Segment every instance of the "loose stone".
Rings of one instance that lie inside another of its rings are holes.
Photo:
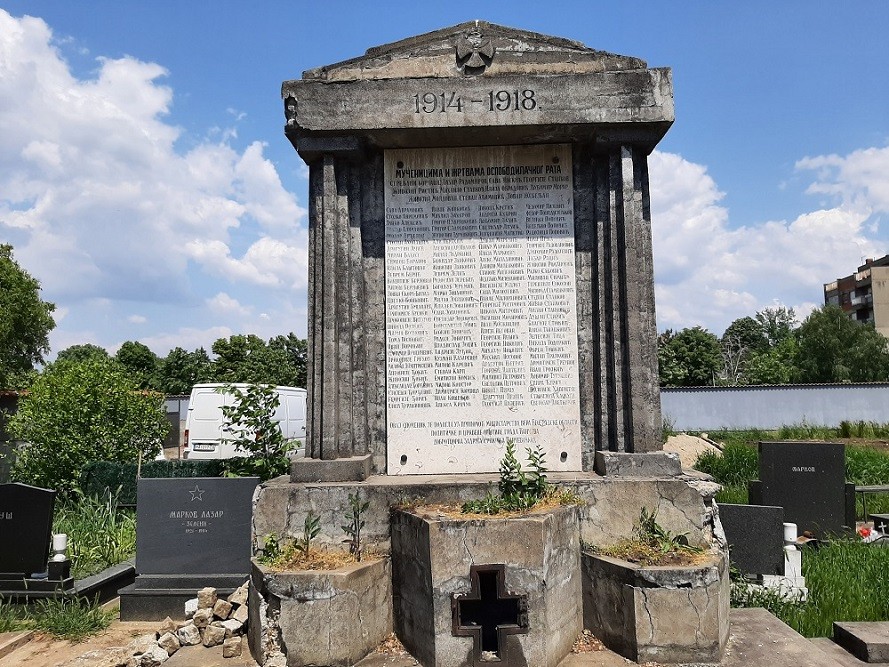
[[[242,641],[241,637],[232,637],[227,639],[223,643],[223,647],[222,652],[223,658],[239,657],[242,652]]]
[[[215,588],[211,587],[206,587],[198,591],[198,609],[211,608],[213,607],[217,600],[217,592]]]
[[[201,608],[194,614],[193,621],[194,625],[199,628],[204,628],[209,625],[213,617],[213,612],[211,608]]]
[[[213,612],[214,616],[222,620],[224,620],[228,618],[232,610],[233,606],[230,602],[218,598],[216,602],[213,606]]]
[[[189,646],[201,644],[201,636],[199,628],[192,623],[178,629],[177,636],[182,646]]]
[[[176,635],[171,632],[167,632],[159,638],[157,642],[160,647],[167,651],[168,655],[172,655],[180,648],[181,644]]]
[[[225,637],[225,629],[217,626],[209,626],[203,629],[203,646],[208,647],[216,646],[224,642]]]

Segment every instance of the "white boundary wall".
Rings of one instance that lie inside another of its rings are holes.
[[[675,431],[692,430],[741,429],[751,428],[775,429],[785,425],[805,423],[818,426],[837,426],[843,421],[859,421],[889,423],[889,383],[864,384],[786,385],[779,386],[727,387],[661,388],[661,402],[664,419]]]

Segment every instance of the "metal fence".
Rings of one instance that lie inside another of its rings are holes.
[[[776,429],[782,426],[805,423],[817,426],[837,426],[843,421],[889,423],[889,383],[862,384],[788,385],[777,386],[661,388],[662,412],[667,423],[676,431],[691,430],[744,429],[754,428]]]

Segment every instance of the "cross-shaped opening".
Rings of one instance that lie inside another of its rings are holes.
[[[528,629],[526,596],[506,593],[504,581],[504,565],[480,565],[471,567],[470,578],[471,591],[466,594],[455,594],[452,599],[453,633],[457,636],[472,636],[474,640],[474,652],[476,662],[487,662],[491,660],[503,660],[503,644],[505,635],[527,633]]]

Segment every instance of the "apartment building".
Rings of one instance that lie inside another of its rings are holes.
[[[867,259],[863,265],[859,266],[857,272],[824,285],[824,304],[833,304],[838,306],[855,321],[864,322],[872,322],[880,333],[889,338],[889,254],[878,259]]]

